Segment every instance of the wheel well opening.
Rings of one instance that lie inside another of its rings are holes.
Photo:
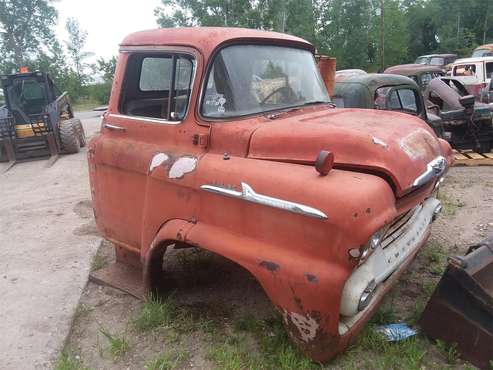
[[[228,258],[208,250],[179,241],[168,241],[158,245],[152,254],[145,269],[144,276],[149,292],[165,297],[171,294],[177,303],[186,305],[222,318],[242,317],[246,315],[251,315],[258,318],[271,318],[276,315],[276,311],[264,290],[253,274],[242,266]]]

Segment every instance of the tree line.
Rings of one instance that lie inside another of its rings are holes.
[[[319,53],[336,57],[338,68],[359,68],[372,71],[391,65],[412,62],[418,55],[449,52],[468,57],[476,46],[493,41],[493,1],[489,0],[161,0],[161,5],[154,11],[157,24],[161,27],[204,26],[222,26],[256,28],[289,33],[303,38],[313,43]],[[100,58],[95,62],[87,63],[93,54],[86,50],[87,33],[74,18],[68,19],[65,26],[69,38],[64,43],[57,39],[54,29],[58,21],[58,14],[54,0],[0,0],[0,74],[8,74],[26,65],[32,70],[48,71],[62,90],[67,90],[74,99],[90,99],[103,103],[107,102],[117,58],[104,59]]]

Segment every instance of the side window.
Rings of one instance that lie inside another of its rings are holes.
[[[375,95],[375,109],[383,109],[403,111],[410,113],[417,114],[419,113],[419,108],[417,100],[417,96],[414,90],[408,88],[404,88],[392,90],[390,87],[384,87],[377,89]]]
[[[142,62],[139,84],[140,91],[165,91],[170,89],[171,80],[172,58],[170,57],[145,57]]]
[[[493,76],[493,62],[487,62],[486,65],[486,77],[487,79],[491,79]]]
[[[457,76],[476,76],[476,65],[472,64],[466,64],[464,65],[459,65],[455,67],[454,68],[454,75]]]
[[[120,105],[120,112],[125,115],[165,119],[169,121],[179,121],[184,119],[188,107],[191,90],[191,86],[194,67],[193,59],[187,55],[175,54],[156,54],[148,55],[137,53],[129,57],[126,69]]]
[[[431,73],[423,73],[421,77],[421,88],[424,89],[426,88],[429,83],[432,79],[433,78]]]

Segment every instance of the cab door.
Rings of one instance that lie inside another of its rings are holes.
[[[144,233],[155,233],[167,219],[178,217],[192,217],[193,208],[185,206],[177,207],[177,194],[190,199],[193,192],[193,173],[204,148],[194,144],[194,136],[208,129],[195,124],[192,107],[195,103],[198,87],[198,79],[194,79],[202,63],[197,52],[187,48],[166,48],[150,51],[134,48],[128,51],[124,50],[120,55],[108,111],[104,116],[100,135],[90,142],[89,156],[91,187],[97,223],[104,236],[118,245],[135,252],[141,251]]]

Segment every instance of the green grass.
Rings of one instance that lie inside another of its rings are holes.
[[[429,263],[428,267],[430,272],[435,275],[440,275],[440,276],[444,273],[447,263],[447,255],[444,251],[444,249],[441,244],[436,241],[429,241],[425,247],[423,251],[423,256],[427,259]]]
[[[94,256],[91,262],[91,268],[90,266],[91,271],[96,271],[106,266],[107,262],[108,262],[105,256],[103,256],[98,250]]]
[[[64,350],[60,356],[56,364],[55,365],[55,370],[86,370],[86,369],[83,365],[80,359],[75,357],[68,352]]]
[[[113,335],[108,331],[101,327],[100,331],[103,336],[108,340],[108,349],[114,360],[116,360],[124,356],[128,351],[130,347],[129,343],[124,335],[120,336]]]
[[[177,320],[184,314],[179,309],[172,296],[169,296],[164,299],[152,293],[146,300],[141,309],[138,315],[134,320],[134,324],[138,331],[144,332],[155,329],[159,327],[169,327]]]
[[[189,357],[189,356],[185,351],[181,351],[177,352],[173,351],[173,352],[160,355],[149,362],[147,364],[145,367],[146,370],[171,370],[175,369],[183,364]]]
[[[445,216],[454,216],[457,212],[458,209],[464,207],[465,203],[462,201],[458,199],[454,199],[450,196],[449,195],[444,193],[445,192],[439,192],[438,197],[442,204],[442,214]]]
[[[85,111],[92,110],[97,107],[102,105],[104,105],[95,100],[87,99],[80,99],[72,104],[74,112],[75,111]]]
[[[459,357],[459,354],[457,350],[457,343],[449,344],[443,341],[439,340],[436,341],[436,346],[439,351],[448,363],[452,365],[456,363]]]
[[[78,306],[75,313],[75,318],[78,318],[87,314],[95,309],[94,306],[82,303],[78,305]]]

